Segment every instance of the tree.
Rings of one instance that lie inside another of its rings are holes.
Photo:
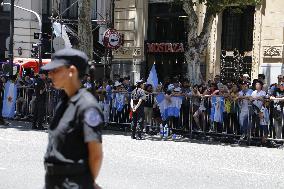
[[[79,49],[87,54],[90,60],[94,59],[93,58],[93,37],[92,32],[91,13],[91,0],[82,0],[78,1],[79,16],[78,27],[79,47]]]
[[[188,32],[187,41],[188,45],[185,51],[185,57],[188,67],[188,71],[187,76],[193,84],[197,84],[201,83],[200,63],[201,55],[204,52],[208,45],[208,39],[210,38],[210,34],[214,18],[226,8],[235,5],[239,6],[254,5],[259,4],[262,0],[174,0],[178,3],[181,3],[185,12],[188,16]],[[198,35],[198,28],[199,22],[198,17],[194,9],[197,4],[204,4],[206,7],[206,11],[201,33]]]

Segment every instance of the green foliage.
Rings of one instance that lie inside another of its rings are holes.
[[[237,6],[241,7],[249,5],[256,5],[261,4],[262,0],[175,0],[175,3],[189,3],[190,5],[194,5],[197,3],[204,3],[207,7],[207,11],[208,11],[212,14],[217,14],[223,11],[226,7],[233,6]]]

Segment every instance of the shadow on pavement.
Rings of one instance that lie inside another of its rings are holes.
[[[7,124],[3,125],[0,125],[0,129],[16,129],[20,131],[34,131],[43,132],[47,132],[46,128],[45,130],[36,130],[32,129],[32,123],[23,121],[7,120],[6,121]]]

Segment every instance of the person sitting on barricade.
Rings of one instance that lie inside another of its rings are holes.
[[[239,117],[239,121],[241,132],[241,140],[245,139],[248,136],[250,128],[249,115],[249,108],[250,98],[253,91],[251,90],[253,89],[249,89],[249,83],[248,83],[244,81],[241,84],[241,90],[238,97],[239,101],[240,112]]]
[[[201,94],[199,90],[199,86],[194,84],[193,89],[190,94],[193,118],[195,122],[196,126],[196,128],[193,128],[193,130],[202,131],[202,129],[205,125],[204,120],[205,122],[205,107],[203,108],[199,105],[201,105],[201,101],[203,101]],[[200,121],[200,117],[203,121],[203,125],[201,127]]]
[[[276,139],[283,139],[283,133],[284,115],[284,80],[283,82],[281,81],[279,85],[274,91],[271,97],[269,98],[272,100],[273,106],[273,119],[275,131]]]

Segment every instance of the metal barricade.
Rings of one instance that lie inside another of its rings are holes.
[[[151,93],[146,95],[148,99],[153,105],[153,110],[150,124],[145,122],[145,128],[149,127],[159,132],[159,126],[162,122],[163,125],[167,124],[173,133],[178,133],[184,136],[190,137],[197,136],[214,136],[223,138],[228,137],[239,139],[243,132],[240,126],[240,119],[241,113],[239,103],[240,105],[240,99],[229,97],[231,96],[194,96],[182,95],[182,102],[180,108],[179,115],[167,117],[167,119],[162,120],[159,114],[159,105],[157,102],[156,97],[161,93]],[[130,106],[131,94],[127,92],[118,92],[116,91],[109,95],[105,93],[101,93],[96,95],[103,111],[106,124],[110,124],[117,129],[122,129],[126,131],[130,129],[131,119],[131,108]],[[18,98],[16,104],[16,109],[17,115],[24,117],[32,118],[35,103],[34,88],[22,87],[18,89]],[[274,113],[273,100],[265,99],[265,107],[268,109],[270,121],[268,125],[269,130],[268,135],[268,140],[274,140],[279,141],[283,140],[283,127],[284,123],[283,106],[281,112],[280,119],[275,117]],[[252,99],[249,103],[249,110],[246,116],[249,127],[248,134],[248,141],[261,139],[263,135],[257,118],[260,115],[253,113]],[[47,90],[46,101],[46,112],[45,120],[47,124],[53,117],[55,113],[55,108],[60,96],[60,91],[51,88]],[[222,110],[219,121],[216,121],[213,115],[216,98],[222,101],[223,110]]]
[[[198,135],[209,136],[223,138],[231,137],[232,138],[239,139],[242,134],[242,129],[240,125],[240,114],[239,99],[236,98],[234,99],[229,96],[183,96],[183,100],[178,117],[171,116],[161,122],[164,124],[168,124],[169,128],[175,133],[181,133],[182,135],[192,137],[190,136]],[[116,109],[114,105],[115,101],[114,96],[110,104],[111,109],[110,114],[110,123],[120,125],[124,124],[129,125],[130,123],[129,115],[130,111],[130,107],[129,103],[130,99],[129,97],[126,98],[126,102],[120,110]],[[261,135],[259,125],[258,123],[256,126],[255,117],[259,115],[253,114],[251,101],[249,104],[249,111],[247,117],[249,126],[249,132],[248,141],[261,139]],[[229,100],[230,104],[230,112],[223,107],[224,111],[222,113],[222,121],[218,122],[212,120],[212,111],[214,111],[214,108],[212,104],[212,99],[217,97],[223,98],[224,103]],[[275,140],[275,129],[271,121],[268,126],[269,129],[268,140]],[[158,126],[157,122],[156,124],[154,116],[152,120],[152,124],[156,129]],[[152,97],[150,98],[156,98],[157,93],[148,94]],[[270,115],[272,121],[273,119],[273,114],[271,114],[271,108],[268,108]],[[271,103],[271,100],[267,99],[265,100],[267,103]],[[283,127],[283,116],[280,125],[281,123]],[[281,140],[284,138],[282,133]],[[199,104],[195,102],[199,100]],[[123,94],[121,93],[114,93],[117,94]],[[283,130],[282,126],[280,129]]]

